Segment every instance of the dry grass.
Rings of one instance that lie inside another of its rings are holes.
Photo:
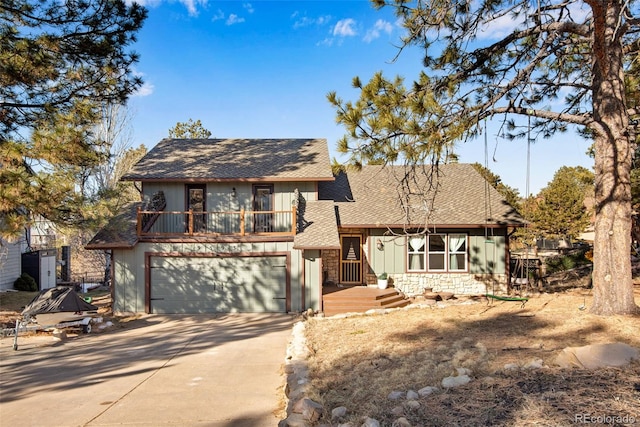
[[[623,369],[603,369],[595,371],[570,370],[553,367],[553,361],[560,350],[566,347],[618,341],[640,348],[640,316],[599,317],[579,308],[591,301],[589,289],[533,296],[524,308],[514,302],[456,304],[443,308],[422,308],[394,311],[385,315],[361,316],[338,319],[312,319],[307,324],[307,337],[311,352],[310,362],[311,397],[324,405],[327,413],[321,422],[330,423],[330,410],[342,405],[349,409],[348,420],[359,426],[365,416],[376,418],[386,427],[399,417],[391,411],[406,401],[390,401],[387,397],[391,391],[418,390],[427,386],[439,386],[442,378],[454,374],[457,368],[465,367],[472,370],[473,381],[467,385],[419,398],[419,408],[403,407],[403,414],[413,426],[540,425],[573,425],[577,414],[634,416],[640,423],[640,362]],[[517,364],[521,367],[540,358],[546,367],[539,369],[504,370],[505,364]],[[636,287],[636,300],[640,302],[640,288]]]
[[[19,314],[25,306],[31,302],[36,295],[38,295],[38,292],[31,292],[17,291],[15,292],[0,292],[0,311],[12,315]]]

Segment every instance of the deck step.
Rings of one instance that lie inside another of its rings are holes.
[[[405,299],[396,289],[391,288],[383,290],[364,286],[359,287],[343,288],[335,288],[325,289],[325,293],[323,296],[324,315],[329,316],[337,314],[352,312],[365,312],[372,309],[379,309],[403,307],[409,304],[409,300]]]

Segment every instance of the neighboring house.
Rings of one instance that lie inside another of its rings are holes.
[[[0,239],[0,290],[5,290],[14,289],[14,284],[16,280],[22,274],[22,265],[21,260],[22,248],[24,239],[17,239],[9,241],[4,239]]]
[[[408,294],[422,293],[426,287],[473,294],[505,290],[508,284],[508,232],[523,220],[469,164],[441,165],[438,191],[412,200],[400,197],[393,167],[367,166],[362,171],[332,176],[326,139],[208,139],[190,140],[164,139],[150,151],[123,179],[141,182],[143,201],[130,207],[96,235],[86,248],[112,250],[114,311],[126,312],[177,313],[235,312],[284,312],[322,309],[323,288],[332,284],[349,285],[374,284],[378,273],[387,272],[394,286]],[[410,200],[408,213],[399,209],[399,200]],[[429,233],[407,236],[405,230],[425,231],[425,225]]]

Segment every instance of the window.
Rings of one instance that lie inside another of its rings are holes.
[[[254,217],[253,226],[254,232],[273,232],[273,200],[274,186],[270,184],[253,185],[253,201]],[[267,212],[265,213],[259,213],[261,212]]]
[[[449,271],[466,271],[467,267],[466,263],[467,259],[466,252],[467,254],[467,236],[464,234],[451,234],[448,236],[449,240]]]
[[[446,252],[446,235],[442,234],[430,234],[428,237],[428,271],[446,271],[446,265],[445,258]]]
[[[206,185],[198,184],[189,184],[185,186],[187,195],[186,200],[186,210],[192,212],[192,218],[190,218],[188,214],[185,219],[186,223],[185,228],[187,232],[191,231],[197,233],[206,232]],[[189,230],[191,226],[193,230]]]
[[[408,271],[424,271],[426,266],[425,260],[426,258],[426,240],[424,236],[417,237],[410,237],[408,240]]]
[[[412,272],[428,271],[435,272],[443,272],[447,271],[456,272],[467,271],[467,235],[459,233],[452,234],[438,233],[425,236],[415,236],[407,238],[407,271]]]

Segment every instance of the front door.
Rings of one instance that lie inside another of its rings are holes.
[[[192,218],[187,215],[187,230],[188,232],[191,226],[194,233],[199,233],[206,232],[206,218],[205,214],[206,210],[206,185],[202,184],[192,184],[186,186],[186,191],[187,195],[186,200],[186,210],[193,213]]]
[[[263,232],[273,232],[273,193],[274,189],[273,185],[253,185],[253,198],[254,220],[253,222],[254,232],[258,233]]]
[[[345,284],[362,284],[362,250],[361,245],[362,239],[362,235],[342,235],[341,238],[340,274],[340,283]]]

